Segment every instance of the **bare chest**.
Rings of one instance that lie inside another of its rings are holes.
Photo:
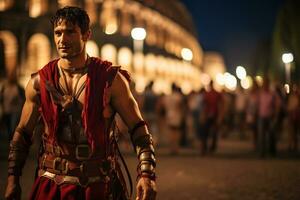
[[[59,79],[59,84],[62,97],[63,95],[65,98],[69,98],[73,100],[71,101],[76,101],[82,109],[82,105],[84,104],[84,97],[86,85],[86,81],[87,75],[85,74],[73,74],[71,75],[61,75]]]

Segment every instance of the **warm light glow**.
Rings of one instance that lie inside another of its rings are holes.
[[[132,62],[132,51],[127,47],[123,47],[119,49],[118,56],[118,65],[121,65],[121,67],[129,71],[130,73],[132,69],[131,70]]]
[[[188,95],[192,90],[192,86],[188,81],[184,81],[181,86],[181,91],[184,93],[182,94]]]
[[[14,0],[0,0],[0,11],[4,11],[8,9],[14,4]]]
[[[217,84],[221,85],[222,87],[225,83],[224,75],[219,73],[216,75],[216,80]]]
[[[107,60],[113,63],[114,64],[116,64],[116,59],[117,51],[115,46],[111,44],[105,44],[101,49],[101,58],[105,60]]]
[[[201,76],[201,81],[204,86],[208,86],[211,80],[210,76],[208,74],[202,73]]]
[[[135,40],[143,40],[145,39],[147,34],[146,35],[146,31],[145,29],[140,27],[135,27],[137,28],[133,28],[131,32],[131,37]]]
[[[159,78],[155,79],[155,80],[152,88],[154,93],[158,95],[161,94],[163,94],[168,95],[172,93],[171,84],[168,82],[162,79]]]
[[[260,76],[256,76],[255,79],[258,85],[258,86],[262,86],[263,84],[263,78]]]
[[[289,84],[285,84],[284,87],[284,89],[287,95],[288,94],[290,93],[290,88]]]
[[[231,74],[227,72],[224,74],[225,82],[225,87],[230,90],[235,90],[237,85],[237,78],[236,80],[235,76],[231,75]]]
[[[51,45],[49,40],[47,36],[43,34],[39,33],[35,34],[29,39],[28,44],[28,48],[27,46],[28,52],[27,65],[27,69],[32,70],[28,73],[32,74],[31,73],[36,71],[41,68],[47,63],[51,56]]]
[[[137,73],[141,73],[143,72],[144,62],[144,57],[143,53],[139,52],[135,52],[137,53],[134,53],[133,58],[133,66],[136,74]]]
[[[246,78],[247,74],[245,68],[242,66],[237,66],[236,70],[236,74],[239,79],[242,80]]]
[[[156,70],[158,75],[161,76],[163,75],[164,71],[163,67],[161,66],[164,66],[164,57],[160,55],[158,55],[157,57],[156,55],[156,60],[157,66]]]
[[[5,2],[5,0],[0,0],[0,11],[4,11],[6,7]]]
[[[241,87],[244,89],[249,89],[252,85],[253,84],[252,79],[250,76],[245,77],[247,78],[241,80]]]
[[[196,78],[196,90],[200,90],[202,86],[200,79],[201,75],[201,71],[199,70],[197,70],[195,74]]]
[[[188,48],[182,48],[181,53],[182,58],[187,61],[191,61],[193,58],[193,52]]]
[[[118,29],[117,23],[108,23],[105,27],[105,31],[104,29],[105,34],[110,35],[115,34]]]
[[[29,79],[30,79],[30,75],[34,72],[36,72],[46,64],[50,60],[51,56],[51,44],[47,36],[43,34],[39,33],[37,33],[30,37],[28,41],[27,51],[26,66],[23,67],[21,71],[22,77],[20,78],[20,82],[25,85],[26,85]]]
[[[285,64],[293,62],[294,58],[292,53],[284,53],[282,56],[282,60]]]
[[[29,3],[29,16],[34,18],[40,16],[42,13],[42,3],[44,3],[40,0],[30,0]]]
[[[157,65],[156,62],[156,58],[154,54],[147,54],[145,58],[145,64],[146,76],[153,77],[155,76],[156,66]]]
[[[99,49],[96,43],[97,42],[95,42],[91,40],[89,40],[88,42],[87,40],[86,47],[86,51],[89,56],[98,57],[99,57]]]
[[[181,63],[174,59],[172,59],[172,63],[174,68],[173,69],[173,77],[172,77],[174,82],[178,82],[179,76],[180,78],[180,71]]]
[[[75,6],[76,4],[75,0],[59,0],[57,1],[60,8],[61,8],[65,6]]]
[[[139,93],[143,93],[147,85],[147,82],[145,77],[143,76],[136,76],[135,81],[136,85],[135,86],[136,91]]]

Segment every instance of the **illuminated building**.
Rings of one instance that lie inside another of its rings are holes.
[[[87,44],[87,52],[92,56],[99,56],[110,61],[115,65],[120,65],[130,72],[136,84],[137,91],[142,92],[147,83],[153,80],[155,92],[160,93],[170,93],[171,83],[176,83],[184,93],[188,93],[192,90],[198,90],[201,86],[200,80],[203,52],[196,35],[191,16],[181,2],[177,0],[145,0],[141,1],[133,0],[60,0],[56,1],[44,0],[0,0],[0,48],[2,79],[8,71],[15,72],[23,86],[28,81],[29,75],[57,56],[53,39],[52,28],[48,20],[60,6],[73,5],[82,7],[87,11],[91,19],[92,37]]]

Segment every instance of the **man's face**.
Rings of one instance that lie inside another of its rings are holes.
[[[87,31],[87,33],[82,34],[81,31],[80,27],[76,24],[75,25],[65,20],[60,20],[54,28],[54,39],[58,53],[61,58],[65,58],[68,59],[73,58],[85,52],[84,51],[85,44],[89,36],[89,31]]]

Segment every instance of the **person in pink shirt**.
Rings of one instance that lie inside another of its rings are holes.
[[[275,95],[273,91],[272,90],[271,92],[269,79],[266,78],[260,91],[258,97],[258,148],[260,155],[260,156],[264,157],[268,151],[273,155],[275,155],[276,151],[276,141],[274,132],[272,130],[272,122],[274,114],[275,99]]]

